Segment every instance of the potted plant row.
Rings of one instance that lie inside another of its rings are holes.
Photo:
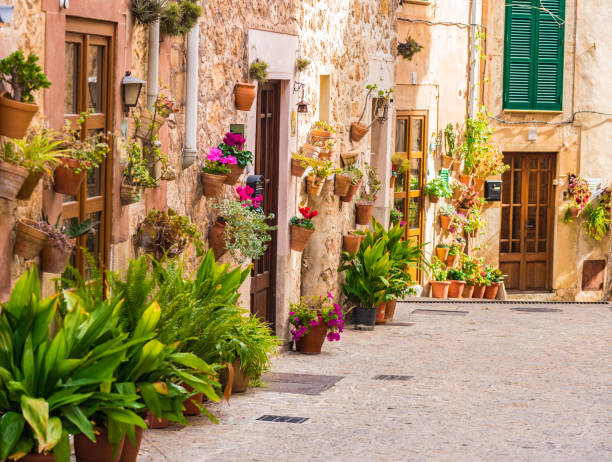
[[[334,302],[332,294],[328,292],[325,297],[321,296],[319,297],[313,296],[309,302],[305,302],[303,297],[301,297],[299,303],[291,303],[289,314],[290,332],[295,343],[296,350],[304,354],[320,354],[325,339],[331,342],[340,340],[340,335],[343,331],[344,325],[344,321],[341,308],[338,304]]]
[[[313,218],[318,215],[318,211],[309,209],[309,207],[305,206],[298,209],[302,217],[295,216],[290,219],[291,231],[291,249],[302,253],[315,230],[315,227],[312,221]]]

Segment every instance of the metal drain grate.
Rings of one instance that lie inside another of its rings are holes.
[[[299,417],[283,416],[267,415],[263,415],[255,420],[261,421],[272,422],[289,423],[293,423],[300,424],[305,422],[310,419],[308,418]]]
[[[533,313],[555,313],[562,312],[564,311],[560,309],[546,308],[511,308],[512,311],[526,312]]]
[[[605,301],[593,302],[586,302],[582,301],[578,302],[558,301],[540,301],[518,300],[496,300],[474,299],[454,299],[450,300],[432,299],[421,299],[407,300],[399,303],[416,304],[451,304],[455,305],[460,304],[494,304],[517,305],[610,305],[610,303]]]
[[[412,311],[412,314],[425,314],[444,315],[466,316],[469,312],[468,311],[448,310],[423,309],[416,309]]]
[[[387,323],[384,325],[389,326],[400,326],[407,327],[415,325],[413,324],[415,323],[405,322],[390,322],[392,323]]]
[[[377,380],[398,381],[405,381],[409,380],[413,378],[413,376],[393,375],[377,375],[372,379]]]

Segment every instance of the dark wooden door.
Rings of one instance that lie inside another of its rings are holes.
[[[280,82],[269,82],[259,86],[257,102],[257,134],[254,169],[256,174],[261,175],[265,178],[264,195],[262,206],[266,214],[274,214],[274,225],[277,225],[278,208],[278,178],[279,136]],[[251,312],[270,323],[274,329],[276,318],[276,305],[275,301],[276,285],[276,232],[272,232],[272,238],[266,252],[259,260],[253,262],[251,290]]]
[[[522,291],[549,291],[551,287],[553,206],[554,200],[552,183],[555,167],[555,156],[551,153],[504,153],[504,161],[512,167],[503,175],[501,228],[500,239],[500,268],[507,276],[505,281],[506,289]]]

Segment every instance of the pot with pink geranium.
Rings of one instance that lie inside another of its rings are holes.
[[[574,218],[579,216],[587,205],[592,194],[587,180],[579,175],[570,173],[568,176],[568,187],[567,194],[570,198],[570,202],[564,216],[564,222],[567,223],[571,222],[573,217]]]
[[[203,194],[207,197],[216,197],[221,193],[224,183],[227,177],[231,172],[229,165],[233,165],[237,164],[236,158],[230,155],[225,155],[221,149],[212,146],[207,156],[202,169],[201,180],[203,188]]]
[[[290,331],[296,346],[296,350],[304,354],[320,354],[325,338],[331,342],[340,340],[340,334],[343,332],[344,322],[340,306],[334,302],[332,294],[328,292],[327,296],[313,297],[309,302],[305,302],[303,297],[301,297],[299,303],[290,303],[289,321],[291,325]]]
[[[223,152],[224,157],[228,158],[232,157],[236,159],[236,164],[228,164],[230,171],[224,183],[228,185],[235,185],[238,179],[244,172],[248,164],[252,163],[253,155],[250,151],[244,149],[245,139],[240,133],[227,132],[224,137],[223,142],[219,144],[218,148]]]

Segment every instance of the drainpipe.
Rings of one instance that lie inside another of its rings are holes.
[[[159,50],[159,44],[160,24],[159,19],[150,25],[149,30],[148,59],[147,99],[147,107],[152,111],[154,110],[155,104],[158,94],[158,86]]]
[[[472,26],[470,28],[470,51],[469,56],[470,62],[469,71],[468,94],[468,117],[473,118],[478,109],[478,102],[476,99],[476,86],[478,82],[479,57],[479,53],[477,49],[477,43],[478,27],[475,25],[480,24],[482,17],[482,11],[481,0],[472,0],[471,5],[471,22]]]
[[[197,131],[198,109],[199,45],[199,21],[190,31],[187,38],[186,86],[185,137],[185,142],[183,152],[182,165],[183,169],[187,168],[194,163],[197,153]]]

